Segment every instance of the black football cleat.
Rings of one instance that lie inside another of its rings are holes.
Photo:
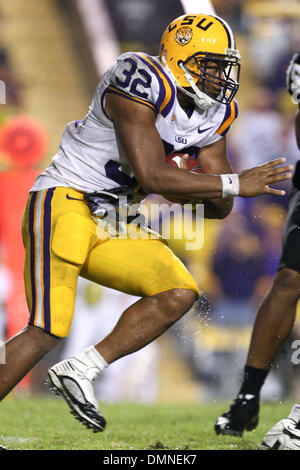
[[[233,402],[227,412],[220,416],[218,418],[214,426],[215,431],[218,436],[219,434],[226,435],[231,435],[241,437],[244,431],[251,431],[255,429],[258,424],[259,402],[256,396],[248,394],[244,395],[240,394]]]

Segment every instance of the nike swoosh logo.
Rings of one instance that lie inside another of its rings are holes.
[[[83,201],[83,199],[81,199],[70,197],[67,193],[66,197],[68,200],[72,200]]]
[[[211,127],[204,129],[200,130],[202,129],[198,128],[198,133],[200,134],[214,127],[212,125]]]

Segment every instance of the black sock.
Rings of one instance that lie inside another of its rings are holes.
[[[246,365],[244,369],[244,375],[242,385],[239,393],[244,395],[249,394],[257,396],[259,398],[260,391],[268,374],[269,370],[261,369],[249,366]]]

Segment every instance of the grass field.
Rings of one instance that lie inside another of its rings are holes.
[[[95,434],[85,428],[70,414],[66,405],[61,399],[56,398],[8,399],[0,404],[0,444],[10,449],[39,450],[146,450],[162,449],[197,450],[256,450],[259,446],[265,432],[278,420],[288,416],[292,403],[263,404],[261,409],[260,422],[257,430],[253,432],[245,432],[243,438],[228,436],[216,436],[213,429],[215,418],[228,407],[228,403],[223,404],[167,405],[148,405],[130,404],[102,405],[101,409],[108,422],[106,430],[102,433]]]

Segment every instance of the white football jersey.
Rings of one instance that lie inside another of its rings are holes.
[[[176,94],[176,85],[158,58],[142,53],[127,52],[121,55],[110,69],[103,76],[96,90],[87,114],[83,120],[70,122],[67,126],[63,134],[58,153],[54,156],[49,167],[39,175],[31,191],[36,191],[56,186],[71,187],[82,192],[93,192],[125,185],[135,187],[137,183],[127,158],[119,149],[112,121],[106,116],[104,107],[107,94],[114,93],[149,107],[156,113],[156,127],[163,143],[166,155],[173,152],[188,153],[195,156],[201,147],[209,145],[221,139],[228,131],[239,111],[235,99],[228,105],[217,103],[204,113],[196,108],[185,111],[180,107]]]

